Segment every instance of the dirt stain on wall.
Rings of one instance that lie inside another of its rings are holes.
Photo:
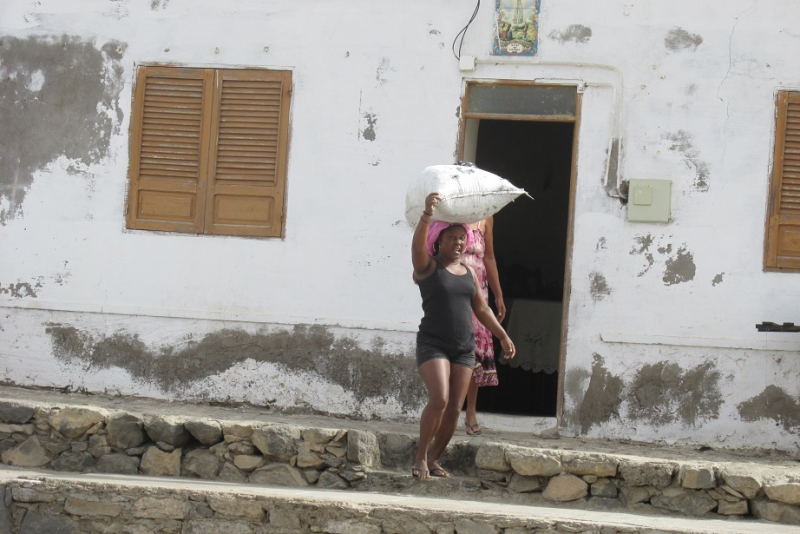
[[[684,247],[679,248],[675,257],[667,259],[665,265],[665,270],[663,274],[663,283],[668,286],[693,280],[696,273],[696,266],[694,262],[692,253]]]
[[[376,139],[376,135],[375,126],[377,122],[377,118],[374,113],[366,112],[363,117],[366,122],[367,122],[367,126],[362,130],[360,132],[364,139],[369,141],[373,141]]]
[[[794,429],[800,429],[800,399],[789,394],[778,386],[768,385],[762,393],[736,406],[743,421],[753,422],[763,419],[771,419],[790,433]]]
[[[674,363],[660,362],[652,365],[646,365],[639,370],[631,384],[631,391],[627,398],[630,416],[635,419],[645,420],[654,425],[659,426],[677,422],[692,426],[703,420],[718,419],[722,396],[719,389],[720,374],[714,368],[713,363],[709,362],[686,371]]]
[[[589,274],[590,282],[590,293],[594,301],[602,300],[603,299],[611,294],[611,290],[605,277],[601,274],[597,272],[593,272]]]
[[[7,209],[0,210],[0,225],[22,213],[23,198],[33,182],[33,174],[62,155],[85,165],[96,163],[107,155],[112,134],[118,131],[123,114],[117,103],[123,84],[123,70],[119,62],[126,47],[123,43],[109,42],[98,49],[93,42],[70,36],[56,37],[30,37],[24,40],[0,35],[0,115],[3,119],[3,126],[0,130],[0,194],[7,202]]]
[[[596,245],[596,251],[606,250],[607,248],[607,241],[605,237],[601,237],[598,241]]]
[[[28,282],[20,282],[8,284],[4,284],[0,283],[0,295],[7,295],[13,298],[24,298],[26,297],[37,298],[37,291],[42,288],[42,280],[40,279],[32,284]]]
[[[700,159],[700,152],[693,144],[694,139],[691,134],[683,130],[677,132],[663,135],[663,138],[671,142],[670,151],[678,152],[684,156],[684,161],[689,168],[694,169],[695,173],[694,187],[696,191],[706,192],[709,188],[709,178],[710,172],[708,163]]]
[[[689,50],[693,52],[702,44],[703,38],[699,35],[690,33],[682,28],[673,28],[667,35],[664,40],[664,45],[667,50],[674,52],[685,50]]]
[[[650,269],[654,263],[654,257],[649,247],[653,244],[654,239],[651,233],[643,236],[641,235],[635,237],[636,245],[631,249],[630,254],[633,255],[640,255],[644,256],[646,263],[645,267],[637,274],[638,278],[644,276]]]
[[[565,411],[564,415],[570,426],[576,427],[580,425],[580,407],[584,397],[584,384],[591,376],[588,370],[581,368],[570,368],[565,375],[564,391],[569,396],[573,403],[577,408],[572,411]]]
[[[364,349],[352,338],[334,336],[326,327],[297,325],[293,329],[265,334],[252,334],[239,330],[222,330],[176,348],[170,346],[158,348],[148,347],[136,334],[120,333],[100,338],[69,325],[51,324],[45,329],[52,341],[56,358],[63,362],[81,364],[89,368],[105,369],[115,367],[124,369],[137,379],[153,384],[167,392],[178,391],[196,381],[219,374],[248,359],[283,365],[289,372],[313,374],[339,385],[360,400],[394,399],[411,412],[424,404],[425,390],[417,376],[415,360],[402,353],[386,353],[379,339],[371,349]]]
[[[388,81],[385,76],[391,69],[390,65],[390,61],[387,57],[383,57],[376,71],[376,79],[380,85],[384,85]]]
[[[579,419],[582,433],[586,434],[592,425],[608,421],[613,417],[619,418],[619,408],[622,402],[623,380],[611,374],[604,366],[605,360],[595,352],[590,381],[579,410]]]
[[[568,26],[564,31],[552,31],[549,35],[550,38],[560,42],[560,43],[564,44],[568,42],[582,43],[586,43],[592,38],[592,29],[583,25],[576,24]]]

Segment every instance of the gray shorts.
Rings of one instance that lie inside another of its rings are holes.
[[[427,362],[436,358],[440,358],[449,360],[451,364],[459,365],[471,368],[472,370],[475,366],[475,353],[473,349],[467,352],[458,352],[446,351],[439,347],[425,343],[420,343],[418,340],[416,350],[416,359],[418,367]]]

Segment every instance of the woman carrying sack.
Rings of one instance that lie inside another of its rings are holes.
[[[413,477],[427,479],[431,476],[446,477],[450,475],[440,466],[439,461],[455,431],[475,365],[475,339],[472,323],[472,314],[500,340],[506,358],[513,358],[515,354],[514,344],[495,317],[482,294],[474,271],[462,263],[462,255],[471,242],[469,228],[462,223],[430,222],[436,206],[441,200],[439,193],[430,193],[425,200],[425,208],[416,227],[412,241],[412,260],[415,280],[419,285],[424,313],[417,336],[416,358],[419,372],[428,392],[428,401],[421,415],[417,455],[412,470]]]

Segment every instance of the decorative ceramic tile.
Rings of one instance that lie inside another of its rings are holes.
[[[495,32],[492,55],[537,56],[538,48],[538,19],[540,11],[540,0],[496,0]]]

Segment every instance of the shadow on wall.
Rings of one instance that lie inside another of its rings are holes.
[[[136,379],[155,385],[164,392],[178,392],[200,380],[217,375],[247,360],[277,364],[286,368],[287,374],[310,374],[338,385],[361,402],[366,400],[393,401],[402,405],[405,412],[414,413],[424,404],[425,390],[416,373],[415,359],[405,354],[385,352],[383,340],[377,339],[371,349],[362,349],[355,339],[344,337],[336,338],[326,327],[298,325],[292,329],[265,334],[252,334],[239,330],[224,330],[206,335],[201,341],[190,341],[179,348],[171,347],[149,348],[137,335],[118,333],[104,337],[98,337],[69,325],[51,323],[46,330],[52,340],[55,358],[65,363],[83,365],[88,369],[105,369],[115,367],[124,369]],[[259,388],[270,388],[259,376]]]

